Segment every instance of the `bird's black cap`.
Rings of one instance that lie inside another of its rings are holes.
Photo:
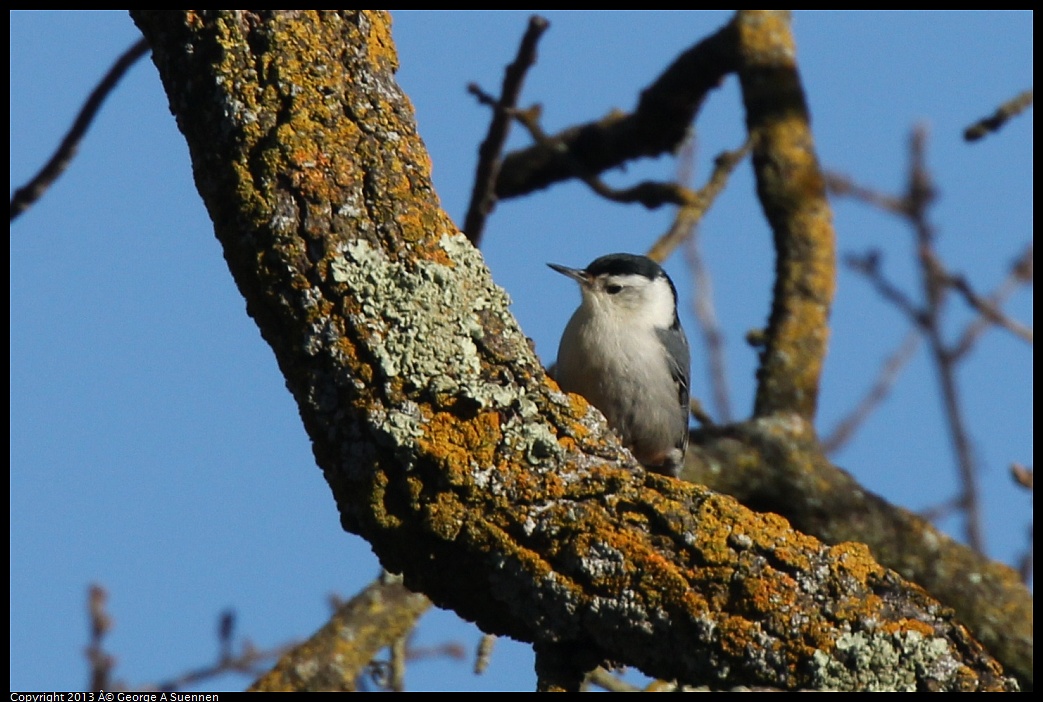
[[[646,256],[623,253],[615,253],[600,257],[589,264],[585,270],[589,276],[610,275],[640,275],[652,280],[661,275],[665,275],[660,265]]]

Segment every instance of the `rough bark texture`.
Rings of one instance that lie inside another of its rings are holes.
[[[818,400],[818,385],[826,352],[829,331],[828,320],[835,284],[835,239],[824,179],[818,164],[806,103],[796,64],[796,53],[787,12],[741,11],[736,19],[740,59],[739,76],[746,108],[747,124],[753,145],[753,160],[759,198],[773,232],[776,254],[776,276],[771,313],[761,357],[754,414],[759,417],[778,412],[793,412],[812,421]]]
[[[989,559],[948,537],[918,515],[891,504],[859,485],[849,474],[832,464],[822,453],[816,436],[779,432],[776,421],[756,420],[725,427],[694,431],[682,477],[730,495],[751,509],[779,513],[798,529],[832,544],[854,541],[866,543],[876,560],[926,589],[934,597],[951,608],[979,641],[1020,681],[1023,690],[1033,687],[1033,597],[1012,568]]]
[[[407,585],[489,631],[536,643],[538,652],[568,650],[578,666],[604,658],[637,666],[651,675],[693,683],[760,684],[785,688],[1007,690],[1015,684],[945,608],[873,561],[862,544],[825,545],[772,514],[757,514],[702,487],[646,473],[615,442],[595,410],[550,384],[476,252],[439,209],[409,103],[394,83],[396,61],[386,14],[369,12],[137,11],[133,16],[148,39],[175,116],[189,144],[198,186],[248,310],[275,353],[338,505],[344,528],[367,538],[388,570],[403,573]],[[807,432],[800,412],[774,418],[786,431]],[[557,680],[568,680],[563,661],[544,661]]]
[[[553,137],[552,147],[538,145],[507,155],[501,175],[501,198],[522,194],[576,174],[570,160],[594,172],[618,166],[636,157],[675,150],[710,90],[729,72],[740,74],[755,157],[758,192],[775,233],[778,261],[770,324],[762,353],[756,414],[764,418],[693,433],[684,478],[738,498],[746,506],[783,515],[797,528],[833,544],[857,540],[869,545],[876,560],[922,586],[950,608],[1028,690],[1033,686],[1033,598],[1014,570],[946,537],[924,520],[869,493],[826,458],[816,436],[792,429],[806,424],[770,415],[790,412],[813,417],[828,333],[828,317],[835,273],[833,236],[786,12],[748,12],[683,53],[646,91],[633,113],[611,115],[603,120],[569,128]]]

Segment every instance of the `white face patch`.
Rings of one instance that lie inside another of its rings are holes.
[[[668,328],[674,323],[675,313],[675,301],[673,291],[665,278],[650,279],[639,274],[605,274],[595,278],[583,286],[584,296],[589,298],[590,302],[610,315],[627,320],[633,324],[647,325],[656,328]]]

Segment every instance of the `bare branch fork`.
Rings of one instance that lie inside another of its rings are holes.
[[[862,255],[848,254],[844,260],[848,267],[866,276],[881,296],[891,302],[910,320],[914,327],[896,351],[884,363],[877,379],[866,395],[847,416],[843,418],[822,442],[828,455],[837,452],[854,434],[875,408],[882,403],[902,368],[913,356],[920,339],[926,313],[899,288],[885,277],[881,268],[881,251],[872,250]],[[971,306],[979,311],[979,317],[967,325],[957,341],[949,346],[947,355],[954,363],[966,355],[985,331],[992,326],[1000,326],[1031,344],[1033,340],[1033,329],[1003,314],[1002,305],[1018,288],[1033,283],[1033,247],[1030,243],[1013,262],[1003,282],[985,298],[974,291],[964,276],[946,272],[943,276],[946,284],[960,292]],[[905,219],[911,215],[907,195],[895,197],[858,184],[845,175],[830,173],[826,177],[832,195],[850,197]]]
[[[508,136],[511,120],[510,111],[516,106],[527,71],[536,62],[536,48],[540,38],[549,25],[545,18],[532,16],[514,61],[506,70],[499,100],[488,98],[486,103],[493,107],[493,115],[486,138],[480,146],[479,154],[471,200],[465,219],[463,230],[473,244],[479,246],[485,221],[496,205],[495,183],[500,171],[502,150]],[[475,84],[468,88],[473,93],[480,90]]]
[[[965,277],[948,271],[936,250],[936,233],[928,218],[929,208],[934,199],[934,190],[925,160],[926,130],[917,129],[910,142],[910,165],[907,191],[899,197],[883,195],[838,176],[833,176],[830,181],[835,193],[855,197],[869,204],[899,215],[909,223],[915,233],[923,302],[914,301],[882,274],[880,252],[847,257],[848,266],[866,276],[880,294],[899,309],[927,339],[938,374],[948,424],[963,488],[960,496],[951,502],[964,512],[968,542],[978,551],[984,551],[977,483],[977,469],[971,446],[963,410],[960,405],[955,375],[956,363],[963,357],[986,325],[991,324],[1005,329],[1031,344],[1032,329],[1006,316],[997,305],[1018,286],[1032,280],[1032,245],[1013,263],[1007,279],[996,292],[986,298],[975,292]],[[949,290],[956,290],[980,315],[953,345],[943,341],[941,320]],[[846,423],[844,430],[850,432],[850,423]]]

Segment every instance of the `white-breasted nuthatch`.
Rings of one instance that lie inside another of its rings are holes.
[[[565,328],[558,351],[555,378],[562,390],[579,394],[599,409],[637,459],[648,469],[675,476],[680,471],[688,441],[690,357],[688,343],[677,314],[675,286],[663,269],[646,256],[618,253],[597,258],[584,269],[574,269],[554,264],[548,266],[580,283],[582,301]]]

